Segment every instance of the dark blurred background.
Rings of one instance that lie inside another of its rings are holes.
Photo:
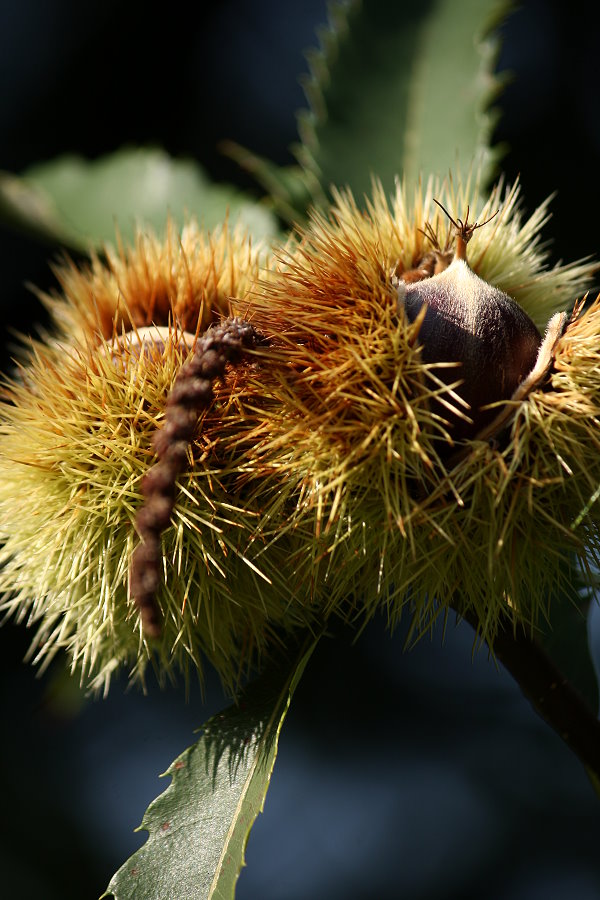
[[[440,631],[404,655],[402,629],[391,638],[381,621],[373,622],[355,645],[345,633],[321,646],[298,691],[284,733],[266,807],[251,836],[237,900],[395,900],[400,897],[421,900],[600,900],[600,806],[579,763],[533,713],[513,682],[480,652],[471,660],[472,636],[467,626],[449,627],[444,647]],[[128,144],[158,144],[173,154],[196,157],[213,176],[256,190],[250,179],[218,151],[221,139],[232,139],[282,164],[293,161],[287,148],[297,138],[294,111],[305,104],[297,76],[308,71],[302,51],[315,44],[315,28],[326,20],[325,0],[269,0],[155,7],[142,2],[7,0],[0,4],[0,168],[18,172],[30,164],[72,151],[93,158]],[[149,690],[148,696],[115,682],[107,700],[84,700],[59,662],[40,678],[22,661],[31,635],[11,623],[0,630],[2,738],[0,745],[0,891],[5,897],[74,900],[99,897],[114,871],[144,839],[133,832],[149,802],[167,785],[156,778],[194,738],[192,730],[226,702],[216,681],[209,676],[205,702],[194,688],[187,703],[182,690]],[[547,236],[553,238],[553,260],[598,255],[598,176],[600,157],[597,50],[600,31],[586,4],[525,0],[502,27],[503,45],[497,68],[513,78],[500,98],[496,139],[507,149],[501,166],[511,180],[520,173],[528,210],[557,190]],[[53,283],[48,264],[52,249],[0,227],[2,326],[30,331],[44,314],[24,282],[47,288]],[[597,656],[600,631],[596,615],[593,635]]]

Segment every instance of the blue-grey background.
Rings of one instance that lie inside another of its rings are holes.
[[[600,806],[579,763],[528,707],[512,680],[481,652],[472,657],[472,634],[467,626],[449,626],[443,647],[441,631],[404,655],[402,629],[390,638],[383,621],[375,620],[355,645],[345,631],[320,647],[296,695],[284,732],[266,807],[251,836],[237,900],[426,900],[600,900]],[[307,69],[302,50],[314,44],[314,29],[326,18],[325,0],[262,0],[154,7],[142,2],[2,0],[0,8],[0,167],[13,171],[70,150],[93,158],[128,144],[159,144],[175,155],[196,156],[215,177],[252,185],[218,150],[218,142],[227,137],[285,164],[296,135],[294,111],[305,103],[297,76]],[[204,702],[195,686],[187,703],[182,690],[138,692],[116,682],[107,700],[85,701],[67,687],[60,662],[40,678],[23,661],[30,635],[11,623],[0,630],[0,881],[2,897],[72,900],[98,897],[113,872],[144,839],[134,832],[149,801],[167,785],[156,777],[194,739],[193,730],[227,702],[210,675]],[[586,4],[526,0],[503,28],[504,42],[498,68],[512,70],[513,78],[499,102],[502,114],[495,137],[508,145],[503,167],[511,179],[520,173],[529,210],[557,189],[548,235],[554,237],[554,259],[598,254],[598,174],[600,159],[597,56],[599,30]],[[0,228],[2,325],[28,331],[44,316],[24,282],[50,287],[49,248]],[[596,615],[592,637],[599,656],[600,616]]]

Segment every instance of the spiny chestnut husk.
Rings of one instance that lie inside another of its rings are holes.
[[[454,413],[446,399],[446,407],[436,404],[440,415],[448,417],[454,439],[474,438],[497,414],[496,404],[509,399],[535,365],[541,343],[541,335],[530,317],[510,296],[486,282],[471,270],[466,260],[465,247],[478,225],[469,225],[468,214],[465,222],[455,223],[457,248],[455,258],[445,270],[424,279],[406,282],[401,277],[398,283],[398,301],[409,321],[414,322],[421,314],[419,341],[423,347],[423,360],[427,363],[456,364],[439,373],[442,380],[453,388],[460,401]]]
[[[112,673],[124,666],[139,681],[151,662],[161,676],[200,671],[208,659],[232,692],[245,672],[289,632],[335,615],[362,620],[384,607],[392,624],[408,609],[417,632],[457,600],[479,619],[482,635],[491,640],[505,613],[534,628],[573,551],[585,562],[599,550],[600,302],[571,314],[566,329],[553,330],[529,373],[538,338],[516,313],[519,334],[527,330],[531,347],[513,363],[513,327],[483,313],[469,333],[500,337],[501,350],[486,350],[493,376],[510,371],[505,386],[475,393],[468,354],[451,358],[453,339],[431,359],[439,326],[428,330],[434,304],[421,298],[456,272],[488,300],[500,290],[512,297],[541,330],[556,312],[573,309],[573,300],[588,282],[593,267],[581,263],[550,268],[538,240],[546,205],[524,221],[517,206],[518,189],[495,188],[480,213],[481,221],[500,209],[493,222],[471,234],[468,271],[456,256],[457,237],[433,204],[434,195],[452,210],[466,209],[478,195],[477,185],[449,183],[418,188],[411,199],[401,185],[389,202],[378,187],[362,211],[347,193],[272,257],[226,227],[211,236],[190,224],[180,237],[171,226],[164,240],[149,234],[80,270],[71,265],[58,273],[63,294],[45,299],[56,324],[53,337],[35,342],[4,389],[0,412],[0,582],[4,610],[38,628],[31,655],[42,663],[64,648],[86,684],[107,689]],[[141,602],[130,563],[151,534],[152,582]],[[470,418],[477,429],[493,400],[496,417],[472,438],[457,431]],[[222,355],[222,340],[253,339]]]

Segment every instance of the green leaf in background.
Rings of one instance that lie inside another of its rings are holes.
[[[419,3],[400,3],[387,0],[370,0],[366,2],[335,3],[330,10],[330,26],[320,34],[321,48],[310,55],[311,77],[304,83],[310,108],[299,115],[301,145],[295,149],[301,165],[327,190],[331,184],[351,187],[357,197],[370,190],[372,174],[380,178],[386,191],[391,191],[397,174],[416,184],[420,174],[445,176],[450,169],[456,172],[458,163],[466,170],[474,158],[481,159],[488,176],[493,162],[488,143],[495,118],[487,108],[502,84],[493,73],[498,41],[489,35],[508,9],[504,0],[431,0]]]
[[[114,896],[116,900],[149,900],[154,897],[175,900],[204,900],[210,898],[232,900],[239,872],[244,864],[244,850],[252,824],[263,806],[276,756],[279,734],[294,691],[318,640],[314,637],[286,666],[266,672],[249,687],[239,703],[209,720],[204,727],[202,737],[173,763],[166,774],[173,777],[172,785],[147,808],[141,827],[149,832],[148,841],[114,875],[104,897]]]
[[[8,173],[0,173],[0,216],[40,237],[82,250],[114,240],[116,224],[125,240],[131,239],[136,225],[150,226],[161,233],[169,215],[181,226],[186,217],[195,216],[207,229],[219,225],[228,213],[231,222],[241,221],[255,238],[268,240],[276,236],[278,228],[275,216],[267,207],[231,187],[211,182],[197,163],[190,160],[175,160],[159,149],[124,149],[91,162],[68,154],[50,162],[33,166],[19,177]]]

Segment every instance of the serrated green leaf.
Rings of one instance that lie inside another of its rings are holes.
[[[327,190],[331,184],[350,186],[358,197],[369,190],[373,174],[382,180],[385,190],[391,190],[397,174],[414,183],[421,174],[445,176],[449,170],[467,169],[476,157],[489,172],[492,161],[489,144],[494,118],[487,107],[500,88],[500,80],[492,74],[498,44],[489,32],[508,7],[502,0],[466,0],[458,5],[454,0],[434,0],[428,3],[391,3],[387,0],[372,0],[368,2],[336,3],[330,9],[330,26],[320,34],[320,49],[310,56],[311,75],[305,85],[310,108],[298,116],[302,144],[295,149],[300,162]]]
[[[172,776],[172,784],[148,808],[140,828],[149,831],[148,841],[114,875],[104,896],[114,896],[115,900],[153,900],[158,897],[173,900],[232,900],[240,870],[244,864],[244,850],[250,830],[257,815],[262,810],[276,756],[279,734],[293,694],[318,639],[312,638],[295,657],[294,661],[281,668],[268,671],[249,687],[239,704],[210,719],[204,727],[202,737],[173,763],[166,774]]]
[[[278,228],[275,216],[267,207],[229,186],[212,183],[196,162],[189,160],[175,160],[160,149],[124,149],[91,162],[71,154],[30,168],[21,177],[0,172],[0,216],[43,238],[83,250],[114,240],[116,224],[125,240],[132,238],[136,225],[149,226],[161,232],[169,215],[180,225],[186,217],[195,216],[207,229],[216,226],[228,215],[232,222],[240,220],[257,239],[270,239],[277,234]]]

